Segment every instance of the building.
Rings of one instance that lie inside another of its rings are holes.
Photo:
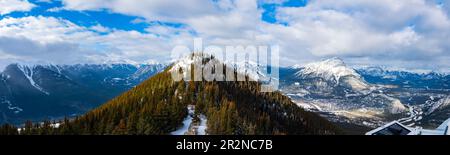
[[[373,130],[366,133],[366,135],[450,135],[449,127],[450,125],[450,118],[447,120],[443,122],[438,128],[434,129],[424,129],[420,127],[408,127],[402,124],[397,121],[394,121],[383,126]]]

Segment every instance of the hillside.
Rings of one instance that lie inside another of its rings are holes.
[[[161,64],[144,64],[140,65],[122,64],[89,64],[67,65],[33,65],[11,64],[5,68],[4,72],[0,72],[0,123],[21,124],[27,120],[36,121],[47,119],[58,119],[63,117],[83,114],[102,104],[128,90],[157,73],[164,70],[165,66]]]
[[[290,99],[279,92],[263,93],[259,90],[260,83],[249,80],[244,81],[214,82],[203,81],[193,82],[175,82],[172,78],[170,71],[173,67],[169,67],[165,71],[154,76],[127,92],[117,97],[98,108],[80,117],[70,121],[66,120],[57,128],[48,128],[49,123],[44,123],[44,127],[40,127],[39,130],[26,130],[21,133],[38,134],[42,133],[57,134],[84,134],[105,135],[109,134],[122,135],[163,135],[168,134],[178,129],[188,114],[187,105],[196,107],[195,113],[205,115],[207,119],[207,134],[234,135],[270,135],[277,134],[282,135],[287,134],[292,135],[315,134],[337,134],[341,133],[338,128],[317,114],[305,111],[293,103]],[[202,62],[204,64],[213,59],[203,57]],[[40,131],[44,129],[52,130],[47,132]],[[235,69],[234,76],[239,76]]]

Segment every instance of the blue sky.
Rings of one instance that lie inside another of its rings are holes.
[[[282,65],[286,66],[298,64],[302,65],[310,62],[332,57],[339,57],[345,60],[348,64],[361,66],[368,65],[381,65],[396,68],[405,68],[448,71],[450,67],[449,38],[450,34],[449,5],[447,0],[380,0],[376,1],[370,0],[255,0],[187,0],[182,2],[175,0],[14,0],[1,0],[0,5],[0,68],[10,63],[49,63],[62,64],[85,63],[144,63],[152,61],[168,62],[171,48],[180,44],[192,45],[192,38],[201,37],[207,45],[280,45]]]
[[[287,1],[279,3],[259,3],[259,7],[264,10],[263,11],[261,20],[271,23],[277,23],[276,16],[276,9],[279,7],[302,7],[306,6],[307,2],[307,0],[290,0],[288,1]]]
[[[97,11],[84,11],[84,12],[68,10],[61,10],[56,12],[48,10],[55,8],[60,8],[64,6],[61,1],[51,1],[29,0],[29,2],[38,5],[38,6],[26,12],[13,12],[5,16],[0,16],[0,19],[7,17],[14,17],[18,18],[26,16],[48,16],[62,18],[70,21],[79,25],[88,27],[93,26],[99,24],[109,28],[124,30],[135,30],[140,32],[145,33],[145,28],[154,24],[161,24],[169,26],[178,27],[184,24],[180,23],[173,23],[161,21],[153,21],[150,23],[145,22],[137,23],[132,21],[139,20],[146,20],[138,16],[132,16],[124,14],[115,13],[107,10]],[[262,1],[258,2],[258,8],[262,9],[263,13],[262,14],[261,20],[270,23],[277,23],[276,16],[276,7],[302,7],[307,4],[307,0],[288,0],[281,2],[265,3]]]
[[[108,11],[85,11],[85,12],[66,10],[61,10],[56,12],[48,11],[50,9],[63,7],[62,1],[42,2],[38,1],[40,0],[30,0],[29,2],[39,5],[28,12],[14,12],[5,16],[1,16],[0,18],[10,17],[14,17],[18,18],[26,16],[44,16],[62,18],[70,21],[78,25],[87,27],[94,26],[100,24],[106,27],[117,29],[126,30],[134,30],[144,32],[144,29],[150,24],[144,23],[132,23],[133,20],[139,19],[139,17],[120,14]]]

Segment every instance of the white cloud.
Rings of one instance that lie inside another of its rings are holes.
[[[285,0],[219,0],[215,1],[193,0],[180,1],[176,0],[95,0],[86,1],[74,0],[62,0],[63,5],[60,9],[79,11],[106,11],[139,17],[133,23],[157,21],[173,23],[182,23],[182,27],[153,24],[144,30],[150,33],[142,33],[134,31],[111,30],[100,25],[88,28],[78,26],[58,18],[54,29],[51,23],[43,25],[38,24],[21,26],[10,26],[0,29],[3,34],[15,37],[22,37],[43,44],[59,42],[71,43],[79,46],[78,50],[90,51],[83,55],[90,59],[106,61],[120,57],[140,61],[151,56],[165,57],[174,45],[184,43],[190,46],[194,31],[196,36],[203,38],[206,44],[248,45],[277,44],[281,46],[282,65],[300,64],[326,57],[337,56],[341,57],[353,64],[366,63],[421,67],[433,67],[450,68],[450,63],[444,59],[450,57],[450,34],[449,5],[447,0],[441,6],[430,0],[338,0],[312,0],[304,7],[289,7],[277,6],[276,16],[280,24],[272,24],[261,21],[262,11],[257,2],[281,4]],[[98,32],[107,33],[102,35]]]
[[[174,23],[181,23],[187,26],[175,27],[163,25],[152,25],[147,28],[146,31],[173,41],[168,42],[186,42],[190,45],[189,39],[182,39],[192,37],[191,32],[195,32],[195,35],[204,39],[205,43],[226,45],[235,44],[243,45],[256,43],[263,44],[267,44],[266,40],[271,37],[264,34],[261,26],[264,22],[260,21],[262,10],[258,9],[256,0],[237,1],[231,0],[206,1],[202,0],[191,0],[180,2],[176,0],[150,0],[146,1],[122,0],[107,1],[103,0],[98,0],[92,3],[86,4],[82,2],[73,0],[64,0],[64,9],[81,11],[88,10],[107,10],[112,12],[142,17],[132,22],[137,23],[153,21],[158,21]],[[172,46],[167,52],[171,51]]]
[[[287,23],[288,27],[276,24],[268,24],[261,21],[262,10],[257,8],[257,0],[238,1],[220,0],[216,2],[191,0],[187,2],[153,0],[136,2],[135,0],[115,0],[111,1],[99,0],[87,3],[75,0],[63,0],[66,9],[77,10],[100,10],[104,9],[118,13],[142,17],[149,21],[163,21],[184,23],[194,30],[209,43],[230,44],[280,44],[282,48],[282,58],[291,64],[318,58],[333,56],[347,57],[351,58],[360,57],[375,59],[382,57],[407,61],[420,58],[429,61],[434,57],[447,56],[449,48],[450,21],[445,7],[439,6],[435,2],[424,0],[400,0],[396,1],[386,0],[373,1],[369,0],[311,0],[306,7],[285,7],[279,6],[277,10],[277,17],[280,22]],[[173,33],[174,29],[163,27],[154,27],[147,30],[168,33]],[[260,0],[259,2],[280,4],[284,0]]]
[[[33,7],[34,9],[35,5],[29,2],[27,1],[29,0],[0,0],[0,15],[5,15],[13,12],[20,11],[24,12],[26,11],[30,11]]]
[[[287,1],[288,0],[259,0],[260,3],[269,4],[281,4]]]
[[[83,49],[82,42],[95,34],[66,20],[50,17],[44,17],[41,16],[37,17],[32,17],[14,18],[8,17],[0,20],[0,54],[10,57],[14,57],[15,61],[30,63],[41,63],[45,62],[50,63],[74,63],[83,61],[82,55],[90,53],[90,50]],[[2,65],[7,65],[8,61],[1,61]]]
[[[50,8],[45,11],[50,12],[58,12],[65,9],[61,8],[62,7],[52,7],[54,8]]]
[[[219,0],[215,2],[202,0],[186,0],[182,2],[175,0],[148,0],[144,1],[140,0],[94,0],[89,2],[76,0],[63,0],[64,9],[71,10],[82,11],[89,10],[93,11],[98,10],[103,10],[105,9],[117,13],[136,16],[145,18],[148,21],[162,21],[167,22],[182,23],[186,24],[202,35],[224,37],[233,38],[242,34],[243,33],[252,33],[248,31],[254,31],[260,23],[261,12],[257,8],[257,2],[254,0],[234,1],[230,0]],[[134,21],[138,23],[143,21]]]
[[[37,16],[38,17],[31,16],[20,18],[16,18],[8,17],[0,20],[0,36],[17,37],[28,38],[33,41],[38,42],[42,44],[56,42],[67,41],[76,42],[81,39],[86,38],[94,34],[92,32],[86,31],[86,29],[71,22],[60,18]]]
[[[89,10],[93,11],[106,9],[114,12],[131,15],[139,16],[144,17],[148,19],[155,20],[160,20],[165,21],[170,20],[174,21],[177,20],[182,20],[183,18],[196,16],[198,15],[213,14],[217,11],[214,6],[212,1],[196,0],[185,0],[181,2],[178,0],[144,0],[146,1],[138,0],[91,0],[87,1],[73,0],[62,0],[65,9],[70,10],[82,11]]]
[[[98,24],[96,25],[95,25],[89,28],[91,29],[91,30],[102,33],[106,33],[111,31],[111,29],[103,26],[99,24]]]
[[[440,57],[446,57],[450,55],[448,46],[450,30],[450,21],[444,10],[436,4],[429,1],[419,0],[400,0],[396,1],[384,0],[373,1],[365,0],[354,1],[346,0],[335,1],[333,0],[321,0],[319,1],[312,1],[305,7],[291,7],[279,8],[277,16],[282,22],[288,23],[289,26],[274,29],[270,29],[276,38],[283,40],[287,47],[292,47],[288,50],[298,49],[295,54],[310,56],[323,57],[337,56],[346,58],[347,57],[351,60],[358,58],[368,58],[367,63],[373,62],[382,63],[396,62],[400,61],[403,63],[396,63],[396,65],[408,65],[413,64],[417,67],[427,66],[427,63],[432,62]],[[450,66],[449,62],[443,62],[434,66],[446,67]],[[375,61],[381,58],[385,61]]]
[[[45,3],[52,3],[53,0],[36,0],[36,2]]]
[[[31,17],[16,18],[8,17],[0,20],[0,51],[1,59],[8,58],[14,58],[13,61],[32,63],[49,63],[62,64],[85,63],[108,63],[117,60],[118,57],[125,61],[132,60],[138,62],[145,62],[150,59],[161,58],[169,59],[167,52],[171,50],[175,43],[180,43],[183,41],[189,41],[189,37],[184,34],[180,34],[176,39],[166,39],[153,34],[142,33],[135,31],[111,30],[105,27],[98,25],[91,27],[85,27],[77,25],[69,21],[59,18],[38,16],[38,17],[29,16]],[[2,60],[0,66],[4,66],[11,62]],[[104,34],[105,30],[109,32]]]

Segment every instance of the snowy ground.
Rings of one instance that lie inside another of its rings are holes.
[[[415,106],[409,106],[409,113],[408,111],[409,116],[404,118],[398,119],[397,121],[403,124],[406,124],[406,126],[411,127],[415,126],[416,125],[415,122],[420,121],[422,119],[422,115],[423,113],[420,108],[419,108]]]
[[[195,112],[195,107],[193,106],[188,106],[188,116],[184,119],[183,124],[183,126],[177,130],[172,132],[171,131],[171,135],[185,135],[185,133],[187,133],[192,122],[193,116]]]
[[[206,135],[207,123],[207,119],[205,115],[200,115],[200,124],[197,129],[197,135]]]
[[[207,123],[207,118],[205,115],[201,114],[196,116],[195,113],[195,106],[191,105],[190,105],[186,108],[188,108],[188,116],[184,119],[182,127],[175,131],[171,132],[171,135],[206,135]],[[194,118],[198,117],[199,121],[195,122],[194,119]]]

